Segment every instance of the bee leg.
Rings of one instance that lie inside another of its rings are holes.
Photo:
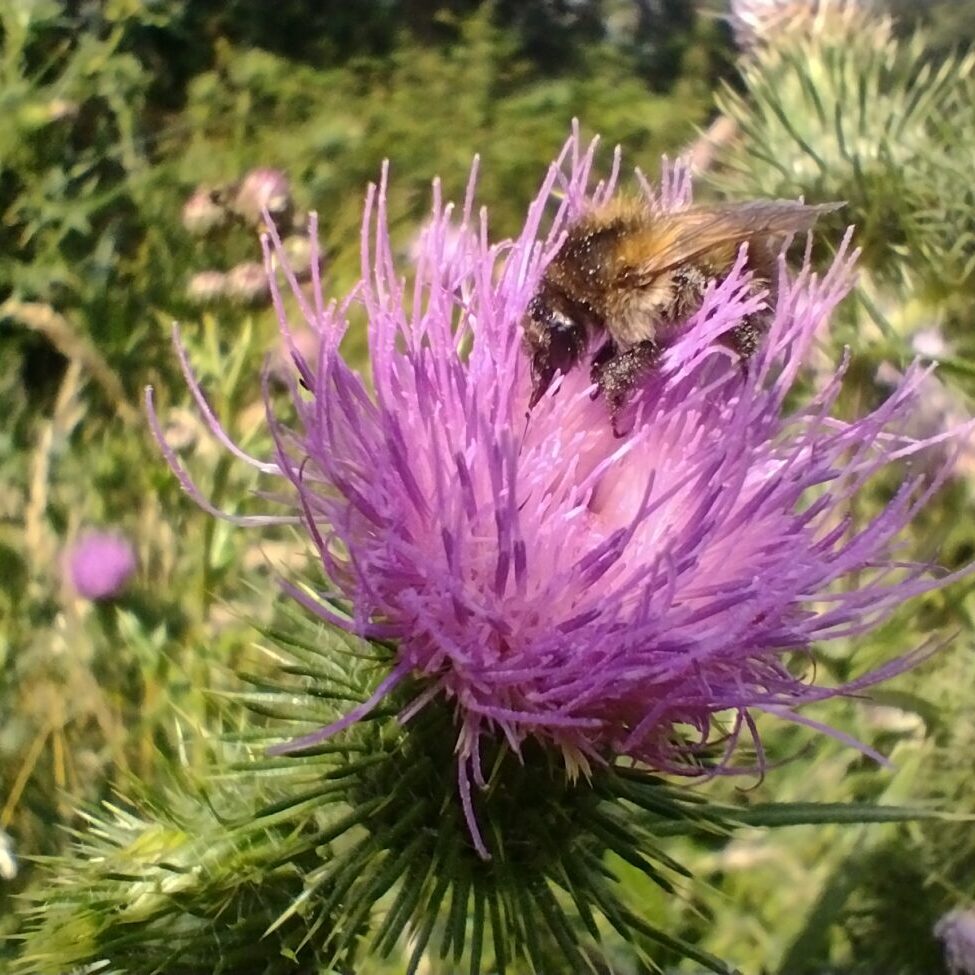
[[[610,339],[597,351],[592,361],[590,371],[590,381],[597,386],[591,395],[591,399],[595,400],[602,390],[602,377],[604,369],[618,353],[615,343]]]
[[[601,366],[598,378],[599,387],[606,397],[610,408],[614,435],[618,437],[624,436],[617,428],[617,420],[629,393],[639,381],[655,364],[659,358],[660,348],[657,342],[652,340],[645,340],[615,354]]]
[[[750,359],[757,350],[759,342],[759,335],[757,329],[747,320],[728,332],[724,343],[743,360]]]
[[[769,314],[760,312],[748,316],[737,326],[732,329],[722,337],[722,343],[736,353],[743,365],[757,352],[762,338],[767,333],[770,323]]]

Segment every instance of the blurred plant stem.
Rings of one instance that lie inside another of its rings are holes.
[[[78,364],[88,373],[104,394],[120,419],[125,423],[133,426],[141,422],[140,413],[131,405],[120,379],[91,341],[61,313],[46,303],[21,301],[10,297],[0,305],[0,317],[13,319],[32,331],[42,335],[71,363]]]
[[[55,446],[67,436],[77,420],[76,397],[80,387],[82,364],[76,359],[71,359],[63,377],[52,417],[41,429],[33,455],[27,502],[24,513],[24,527],[27,552],[34,563],[37,578],[47,577],[56,556],[58,541],[48,528],[47,515],[52,452]]]
[[[725,115],[719,115],[681,154],[687,159],[693,173],[700,174],[709,170],[717,157],[739,134],[738,124],[735,120]]]

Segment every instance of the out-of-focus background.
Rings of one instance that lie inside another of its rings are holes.
[[[0,941],[0,965],[17,951],[18,897],[37,876],[31,857],[62,851],[86,804],[163,786],[175,765],[191,772],[200,752],[189,745],[216,717],[219,691],[235,687],[234,668],[250,664],[255,621],[268,620],[279,595],[275,572],[302,564],[301,544],[288,531],[247,531],[216,522],[185,497],[148,433],[141,392],[151,382],[170,438],[215,506],[254,511],[254,476],[213,441],[190,402],[169,337],[176,319],[213,408],[247,450],[266,451],[260,372],[266,362],[273,394],[281,354],[256,238],[264,205],[274,214],[296,266],[308,272],[307,214],[317,210],[328,289],[341,296],[359,275],[359,223],[365,186],[389,159],[391,233],[405,272],[438,174],[448,197],[461,195],[473,154],[481,155],[479,194],[497,238],[512,234],[576,117],[584,133],[623,147],[625,163],[656,177],[662,155],[693,151],[701,198],[774,196],[850,202],[823,236],[836,242],[845,222],[856,223],[865,258],[861,283],[811,367],[810,383],[849,345],[853,361],[843,407],[854,413],[881,398],[896,372],[917,355],[940,365],[926,390],[925,433],[968,419],[975,390],[975,97],[967,48],[975,34],[975,2],[743,0],[376,0],[372,3],[290,0],[0,0]],[[645,891],[660,924],[753,972],[933,975],[947,970],[934,928],[940,917],[975,903],[975,830],[968,824],[758,830],[706,846],[683,840],[680,855],[706,883],[681,900]],[[820,664],[838,681],[931,638],[946,645],[932,661],[861,702],[836,703],[815,712],[892,757],[893,770],[879,769],[856,752],[798,729],[769,731],[777,767],[763,783],[710,783],[709,795],[751,786],[758,798],[916,802],[969,813],[975,809],[975,673],[971,595],[965,586],[919,601],[872,637],[831,648]],[[905,540],[905,553],[957,567],[975,556],[971,453],[961,450],[930,509]],[[346,353],[361,362],[361,333],[354,330]],[[893,486],[875,486],[878,505]]]

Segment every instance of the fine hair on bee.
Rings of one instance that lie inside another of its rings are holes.
[[[810,231],[820,215],[838,208],[842,203],[811,205],[785,200],[763,200],[697,206],[660,213],[641,200],[618,198],[585,214],[568,228],[566,238],[544,272],[523,320],[524,342],[531,362],[532,388],[529,409],[534,408],[559,373],[566,375],[595,348],[589,363],[591,381],[608,402],[614,423],[630,392],[641,383],[683,324],[699,309],[709,283],[730,273],[742,244],[747,244],[747,265],[755,289],[768,288],[774,305],[776,258],[787,237]],[[747,318],[721,338],[744,362],[756,352],[767,327],[768,313],[759,313]]]

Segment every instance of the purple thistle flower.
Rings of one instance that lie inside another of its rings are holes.
[[[225,274],[224,294],[231,300],[241,304],[250,305],[265,302],[269,295],[268,272],[262,264],[256,261],[248,261],[235,266]]]
[[[216,201],[214,191],[204,187],[198,187],[185,203],[182,212],[182,222],[185,229],[194,236],[204,236],[212,230],[226,222],[228,215],[227,210]]]
[[[113,598],[122,592],[136,568],[135,552],[130,542],[120,535],[106,532],[91,532],[82,536],[69,551],[67,560],[70,579],[77,593],[83,598],[95,601]]]
[[[197,304],[210,304],[224,296],[228,282],[227,275],[222,272],[214,270],[196,272],[187,284],[186,295],[189,300]]]
[[[372,697],[335,724],[276,750],[307,748],[356,721],[410,675],[425,688],[401,716],[404,721],[435,697],[451,702],[456,714],[458,775],[464,810],[478,849],[487,855],[473,816],[471,784],[484,785],[478,743],[484,735],[503,735],[515,750],[531,737],[562,751],[570,775],[624,755],[666,772],[699,774],[701,749],[718,741],[724,747],[711,773],[731,771],[732,754],[744,734],[764,762],[754,718],[760,711],[829,731],[797,714],[800,705],[856,690],[906,669],[929,651],[917,650],[841,688],[820,687],[794,664],[815,642],[866,632],[908,598],[948,582],[894,556],[898,535],[939,485],[910,479],[871,523],[855,526],[846,513],[851,499],[881,469],[959,431],[920,441],[904,433],[925,370],[911,368],[881,407],[851,423],[831,416],[845,369],[796,411],[784,406],[814,337],[851,286],[855,256],[846,237],[831,268],[820,278],[806,265],[793,277],[781,266],[770,333],[746,370],[717,339],[755,311],[768,296],[753,291],[743,253],[726,279],[715,283],[633,403],[625,437],[614,436],[605,401],[594,399],[586,368],[557,380],[527,416],[531,382],[519,324],[544,268],[558,249],[568,222],[615,193],[620,154],[608,179],[589,190],[595,142],[585,151],[576,132],[548,174],[517,239],[491,245],[484,212],[474,216],[475,165],[458,225],[437,184],[411,289],[396,272],[386,225],[386,176],[368,192],[362,237],[362,281],[344,302],[325,305],[314,258],[311,300],[286,270],[302,315],[321,338],[316,360],[301,356],[273,275],[271,293],[305,391],[294,386],[297,427],[286,430],[268,407],[277,456],[269,463],[246,457],[222,431],[181,357],[197,402],[222,443],[265,473],[284,478],[294,487],[295,513],[278,519],[303,522],[335,590],[317,594],[289,585],[292,596],[321,618],[361,636],[394,642],[395,663]],[[337,353],[353,300],[367,312],[373,390]],[[637,176],[650,205],[665,210],[690,204],[689,174],[667,166],[658,192]],[[165,443],[167,457],[187,489],[212,512]],[[281,245],[272,229],[267,261]]]
[[[291,203],[290,183],[285,173],[272,168],[262,167],[250,171],[241,182],[234,200],[234,208],[247,222],[258,223],[265,212],[275,215],[286,213]]]

